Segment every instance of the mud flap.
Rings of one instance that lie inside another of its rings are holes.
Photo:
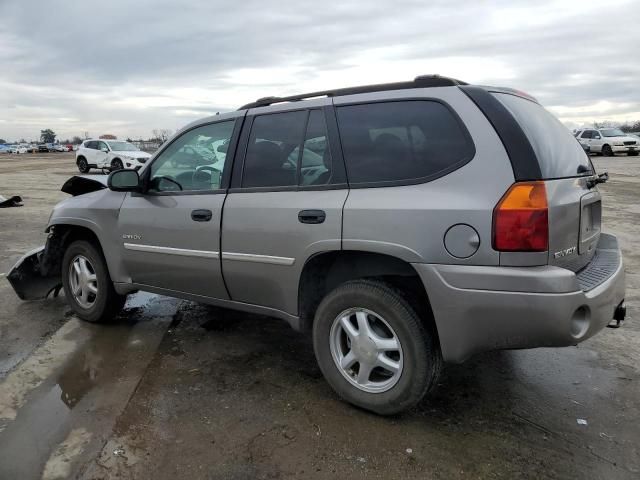
[[[41,263],[45,249],[44,246],[33,250],[24,255],[14,266],[6,276],[19,298],[23,300],[31,300],[46,299],[52,292],[56,297],[62,287],[61,279],[59,274],[43,274],[47,269],[43,269]]]

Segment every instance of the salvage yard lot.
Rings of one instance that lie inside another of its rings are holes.
[[[0,479],[19,478],[248,478],[332,478],[338,474],[355,478],[637,478],[640,474],[640,286],[640,161],[637,157],[592,158],[598,171],[608,170],[612,179],[600,188],[603,193],[605,230],[619,236],[626,262],[628,319],[622,329],[607,329],[578,347],[489,353],[475,357],[463,365],[447,365],[437,390],[413,411],[395,418],[380,418],[341,402],[322,378],[314,358],[310,340],[290,329],[284,322],[142,293],[132,296],[123,315],[114,325],[87,325],[74,318],[62,298],[30,303],[20,302],[2,277],[0,286]],[[68,196],[58,191],[64,181],[76,172],[73,153],[0,156],[0,196],[21,195],[26,206],[0,210],[0,272],[6,273],[23,252],[45,243],[44,227],[54,204]]]

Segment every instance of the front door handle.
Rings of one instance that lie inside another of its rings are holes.
[[[212,216],[212,211],[207,209],[198,209],[191,212],[191,216],[192,220],[199,222],[206,222],[211,220]]]
[[[324,222],[326,218],[326,213],[322,210],[303,210],[298,213],[298,218],[301,223],[310,224],[320,224]]]

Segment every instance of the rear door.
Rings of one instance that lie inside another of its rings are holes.
[[[95,165],[96,161],[95,157],[97,145],[97,141],[87,141],[83,143],[82,153],[85,157],[89,165]]]
[[[106,142],[102,141],[98,141],[97,144],[96,150],[94,150],[94,156],[97,167],[102,167],[109,166],[109,162],[107,161],[109,148]]]
[[[586,145],[589,146],[590,150],[592,150],[592,144],[591,146],[592,136],[592,131],[590,130],[584,130],[580,135],[578,140],[582,145]]]
[[[537,157],[541,173],[541,180],[545,180],[549,210],[549,242],[548,263],[577,271],[586,265],[593,256],[600,236],[601,222],[601,195],[597,189],[588,187],[587,179],[595,174],[591,161],[568,129],[538,103],[512,94],[492,93],[511,113],[526,135]]]
[[[297,299],[299,278],[306,260],[316,253],[341,249],[342,211],[348,192],[340,150],[335,137],[335,120],[329,98],[306,103],[310,108],[285,111],[290,105],[256,109],[249,111],[238,150],[245,153],[243,163],[235,161],[232,186],[226,201],[222,226],[222,266],[224,276],[231,298],[237,301],[269,307],[295,315],[298,311]]]

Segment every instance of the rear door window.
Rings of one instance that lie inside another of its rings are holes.
[[[326,185],[331,179],[332,163],[324,114],[322,110],[303,110],[291,112],[269,114],[257,116],[254,120],[251,129],[244,166],[242,187],[281,187]]]
[[[292,186],[297,185],[297,175],[298,155],[291,155],[294,150],[299,147],[302,141],[307,113],[306,111],[294,111],[296,112],[277,113],[258,116],[254,119],[252,127],[246,154],[242,184],[243,187],[269,187]]]
[[[588,130],[584,132],[583,132],[581,136],[581,138],[588,139],[592,138],[592,131]]]
[[[543,179],[550,179],[592,175],[593,171],[589,158],[582,147],[568,129],[558,119],[536,102],[511,94],[494,92],[493,94],[507,109],[519,124],[530,142],[538,160]]]
[[[336,108],[343,150],[350,184],[363,184],[405,181],[427,181],[454,170],[469,161],[475,155],[475,149],[466,129],[448,108],[439,102],[424,100],[396,101],[340,106]]]
[[[321,185],[329,183],[331,176],[331,157],[324,115],[321,110],[310,110],[301,158],[300,173],[300,185]]]

